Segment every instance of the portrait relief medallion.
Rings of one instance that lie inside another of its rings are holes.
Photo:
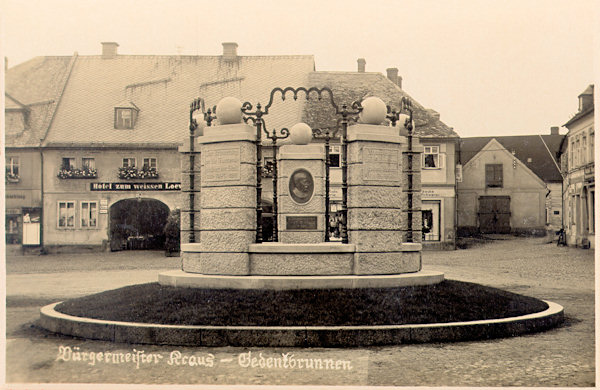
[[[289,192],[291,197],[296,203],[303,204],[307,203],[311,199],[314,192],[314,180],[310,172],[305,169],[296,169],[290,177],[289,182]]]

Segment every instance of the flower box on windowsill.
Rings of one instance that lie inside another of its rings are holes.
[[[152,168],[147,169],[127,168],[119,168],[118,175],[120,179],[130,180],[135,179],[158,179],[159,175],[157,170]]]
[[[97,178],[97,169],[62,169],[58,172],[57,177],[61,179],[84,179]]]
[[[15,175],[7,173],[5,177],[6,179],[6,183],[16,183],[20,182],[20,177],[17,175]]]

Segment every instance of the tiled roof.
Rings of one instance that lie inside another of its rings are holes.
[[[78,57],[52,126],[46,139],[48,145],[70,144],[109,145],[182,144],[189,135],[189,104],[197,97],[203,97],[208,107],[213,107],[222,97],[233,96],[256,105],[259,101],[264,105],[268,100],[271,89],[280,86],[302,86],[308,83],[308,73],[314,70],[314,56],[240,56],[234,61],[225,61],[222,56],[145,56],[119,55],[114,58],[106,59],[99,56],[86,56]],[[275,110],[265,118],[268,127],[289,126],[301,120],[302,102],[288,103],[282,110]],[[134,129],[114,129],[114,108],[124,102],[130,102],[140,109]]]
[[[354,101],[360,101],[369,96],[376,96],[380,98],[389,106],[398,109],[401,97],[410,97],[408,94],[382,74],[378,73],[356,72],[312,72],[309,76],[309,86],[328,87],[333,91],[335,103],[339,106],[344,103],[349,105]],[[458,134],[436,117],[431,110],[427,109],[411,98],[414,110],[415,135],[425,138],[457,138]],[[333,115],[334,109],[322,102],[315,102],[311,99],[305,108],[304,121],[314,128],[335,126],[337,118]]]
[[[516,159],[517,158],[545,182],[558,182],[562,181],[562,177],[553,159],[556,159],[564,135],[540,135],[527,135],[523,136],[476,137],[460,138],[460,160],[463,165],[473,158],[479,151],[493,139],[495,139],[512,154],[514,150]]]
[[[5,146],[10,147],[25,147],[38,146],[45,135],[51,122],[72,65],[73,57],[37,57],[31,60],[11,68],[7,70],[5,78],[5,88],[7,96],[5,109],[15,108],[25,106],[28,114],[28,124],[25,131],[13,132],[10,128],[6,129]]]

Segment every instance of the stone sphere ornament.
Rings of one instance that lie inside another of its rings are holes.
[[[387,112],[387,107],[383,100],[377,97],[367,97],[361,102],[362,110],[359,115],[360,122],[366,124],[375,125],[379,125],[385,120]]]
[[[290,132],[290,139],[293,144],[300,145],[308,145],[312,138],[312,129],[305,123],[300,122],[291,127]]]
[[[242,105],[241,101],[234,97],[225,97],[219,101],[216,107],[216,115],[218,120],[221,125],[233,124],[237,124],[242,122],[242,113],[241,109]]]

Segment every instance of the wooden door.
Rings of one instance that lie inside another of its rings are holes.
[[[501,234],[510,233],[510,196],[481,196],[479,199],[479,227],[481,233],[496,234]]]

